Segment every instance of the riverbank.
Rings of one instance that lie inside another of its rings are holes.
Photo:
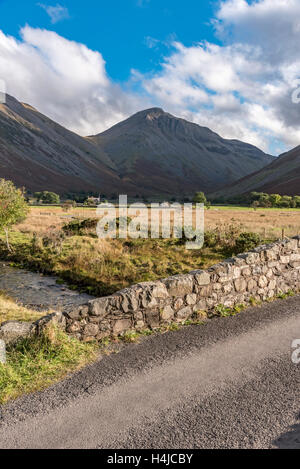
[[[78,306],[85,303],[95,297],[69,289],[66,284],[61,284],[57,283],[57,278],[52,276],[46,276],[42,274],[20,269],[13,267],[6,263],[0,262],[0,291],[3,291],[10,297],[20,304],[35,311],[62,311],[69,306]]]

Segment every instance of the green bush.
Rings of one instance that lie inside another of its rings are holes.
[[[251,232],[242,232],[237,238],[235,242],[235,252],[238,253],[246,252],[257,247],[260,243],[261,245],[261,239],[259,235],[255,233]]]
[[[97,225],[99,220],[97,219],[90,218],[82,220],[78,219],[74,219],[63,226],[62,229],[64,233],[70,236],[74,235],[78,235],[80,236],[86,234],[87,229],[88,230],[96,230]]]

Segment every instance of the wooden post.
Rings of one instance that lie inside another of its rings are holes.
[[[286,229],[282,228],[282,239],[286,238],[285,237],[285,230]]]

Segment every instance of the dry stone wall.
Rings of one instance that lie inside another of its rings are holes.
[[[99,340],[111,335],[119,335],[127,331],[149,328],[154,329],[160,326],[174,322],[180,323],[192,318],[200,311],[212,312],[216,306],[221,304],[228,307],[238,304],[247,304],[252,298],[256,300],[265,300],[273,297],[280,293],[285,293],[289,290],[298,291],[300,286],[300,236],[288,239],[267,245],[263,245],[251,251],[226,260],[206,270],[197,270],[184,275],[178,275],[155,282],[140,283],[120,291],[110,296],[92,300],[87,304],[64,313],[66,318],[66,329],[68,333],[84,341]]]

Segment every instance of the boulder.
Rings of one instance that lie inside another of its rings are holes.
[[[13,345],[21,340],[29,337],[35,334],[36,328],[34,324],[29,322],[12,321],[8,321],[1,324],[0,330],[0,339],[4,341],[8,345]]]

